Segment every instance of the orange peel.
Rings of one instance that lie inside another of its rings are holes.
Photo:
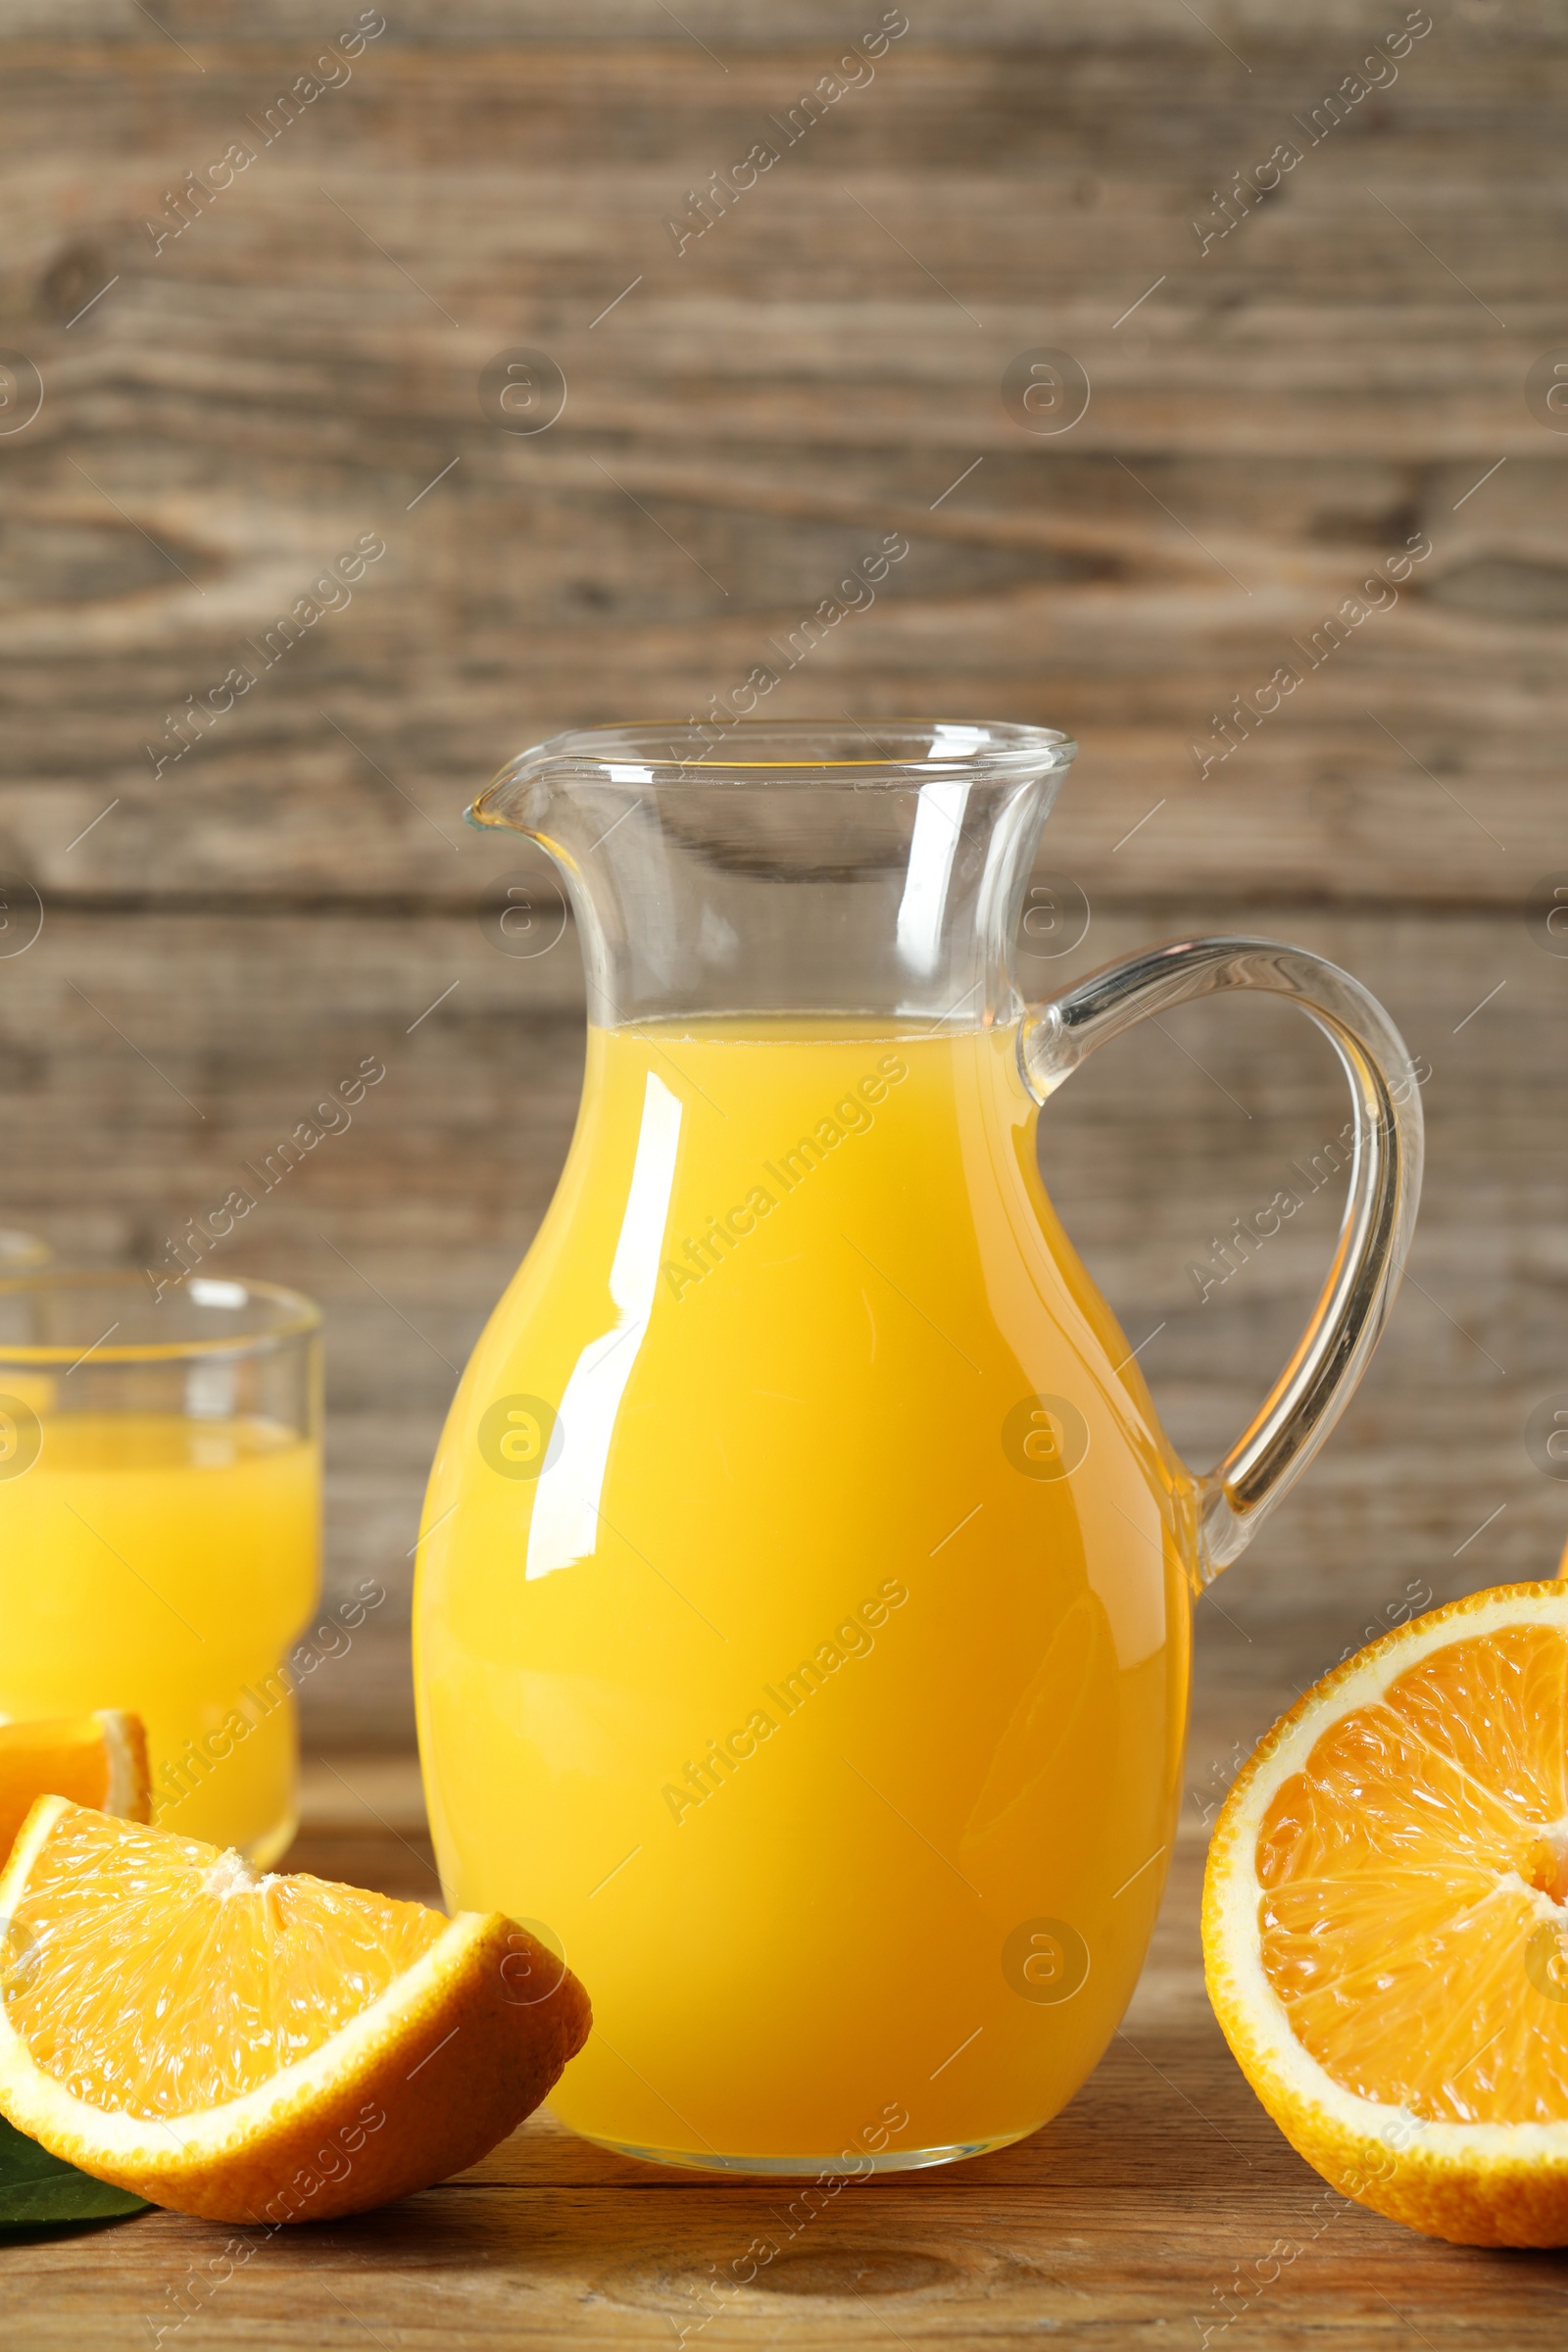
[[[51,1795],[33,1806],[0,1881],[0,2114],[58,2157],[165,2207],[230,2223],[299,2222],[362,2211],[417,2190],[477,2161],[543,2099],[590,2029],[588,1997],[563,1961],[502,1913],[455,1916],[303,1875],[257,1874],[234,1852],[124,1822]]]
[[[1287,2138],[1339,2190],[1428,2234],[1478,2245],[1553,2246],[1568,2243],[1568,1587],[1553,1581],[1475,1593],[1397,1629],[1320,1681],[1269,1734],[1238,1778],[1217,1820],[1205,1877],[1202,1932],[1209,1998],[1239,2065]]]

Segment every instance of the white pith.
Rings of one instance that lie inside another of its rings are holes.
[[[485,1914],[464,1912],[449,1922],[435,1942],[377,1998],[308,2055],[239,2097],[198,2112],[156,2119],[110,2112],[80,2098],[35,2064],[0,1998],[0,2107],[20,2129],[55,2142],[68,2135],[107,2166],[157,2174],[167,2180],[206,2168],[214,2159],[311,2113],[319,2103],[340,2093],[344,2080],[369,2073],[422,2010],[433,2007],[447,1982],[493,1924]],[[23,1899],[28,1875],[69,1800],[49,1797],[36,1806],[0,1880],[0,1935]],[[248,1891],[236,1884],[224,1891]]]
[[[1471,2171],[1492,2163],[1568,2165],[1568,2121],[1458,2123],[1422,2119],[1403,2106],[1370,2100],[1342,2086],[1297,2039],[1287,2008],[1263,1969],[1257,1912],[1260,1893],[1255,1867],[1258,1830],[1281,1784],[1303,1769],[1314,1746],[1338,1720],[1380,1699],[1391,1684],[1432,1653],[1517,1624],[1551,1622],[1568,1636],[1568,1588],[1534,1588],[1500,1594],[1388,1636],[1352,1664],[1319,1707],[1308,1707],[1296,1723],[1263,1742],[1250,1776],[1238,1785],[1216,1836],[1216,1864],[1209,1890],[1220,1955],[1216,1969],[1231,2002],[1242,2014],[1269,2075],[1298,2111],[1316,2111],[1350,2135],[1384,2148],[1421,2169]],[[1528,1888],[1539,1917],[1562,1920],[1564,1908],[1539,1889]],[[1543,1834],[1556,1845],[1566,1825],[1552,1824]]]
[[[274,1874],[270,1873],[259,1879],[251,1867],[235,1849],[226,1849],[207,1873],[202,1883],[202,1893],[222,1899],[263,1890],[271,1884]]]
[[[100,1710],[95,1717],[103,1730],[108,1770],[108,1783],[101,1810],[113,1816],[125,1818],[145,1792],[138,1768],[137,1750],[129,1733],[124,1713],[120,1710]]]

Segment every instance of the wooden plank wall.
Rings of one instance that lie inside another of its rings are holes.
[[[1568,1382],[1562,1119],[1568,964],[1544,916],[1568,850],[1562,768],[1568,433],[1544,396],[1563,321],[1557,199],[1568,27],[1549,5],[1402,5],[1271,0],[909,0],[906,28],[867,61],[880,4],[600,1],[408,0],[386,12],[196,0],[5,0],[0,391],[0,866],[11,878],[0,962],[0,1205],[71,1254],[147,1265],[367,1054],[388,1077],[230,1244],[223,1262],[306,1286],[329,1307],[332,1582],[380,1574],[392,1598],[312,1698],[314,1738],[407,1740],[404,1627],[418,1490],[454,1372],[548,1200],[574,1111],[582,1011],[572,937],[531,962],[498,953],[484,895],[529,856],[460,827],[470,790],[521,744],[573,721],[704,709],[891,530],[909,556],[777,689],[773,709],[1047,720],[1084,742],[1042,859],[1088,895],[1088,938],[1034,967],[1042,990],[1151,935],[1250,925],[1324,949],[1367,977],[1429,1061],[1430,1189],[1409,1290],[1365,1394],[1307,1488],[1205,1613],[1205,1674],[1245,1727],[1415,1583],[1439,1593],[1550,1568],[1568,1496],[1525,1452],[1526,1414]],[[1333,1228],[1327,1201],[1201,1306],[1187,1268],[1344,1117],[1324,1049],[1284,1012],[1226,1005],[1131,1040],[1054,1104],[1044,1148],[1058,1200],[1128,1326],[1180,1439],[1211,1453],[1241,1422],[1302,1320]],[[488,364],[519,346],[548,353],[568,390],[550,429],[518,436],[480,398]],[[1041,435],[1002,396],[1008,363],[1043,348],[1069,353],[1091,387],[1078,421]],[[779,160],[680,250],[666,223],[762,140]],[[384,547],[283,653],[265,632],[365,542]],[[859,41],[842,92],[791,144],[779,122]],[[1263,718],[1257,690],[1285,663],[1300,682]],[[1362,587],[1411,545],[1428,550],[1397,585]],[[1312,633],[1363,590],[1331,652]],[[1200,1729],[1198,1786],[1226,1743]]]

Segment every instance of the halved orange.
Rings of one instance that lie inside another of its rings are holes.
[[[237,1854],[45,1797],[32,1809],[0,1883],[0,2114],[58,2157],[163,2206],[231,2223],[295,2222],[360,2211],[408,2193],[475,2162],[542,2099],[589,2032],[588,1998],[563,1962],[503,1914],[442,1916],[421,1906],[304,1876],[255,1875]]]
[[[78,1717],[0,1722],[0,1864],[4,1861],[33,1802],[42,1794],[57,1794],[119,1817],[143,1822],[150,1820],[150,1786],[145,1732],[138,1716],[114,1709]]]
[[[1462,2243],[1530,2246],[1568,2244],[1568,1587],[1553,1581],[1479,1592],[1397,1629],[1326,1677],[1268,1735],[1236,1782],[1217,1822],[1204,1884],[1203,1937],[1209,1996],[1238,2062],[1287,2138],[1340,2190],[1425,2232]]]

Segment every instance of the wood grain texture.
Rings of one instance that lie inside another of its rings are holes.
[[[1514,903],[1566,858],[1559,775],[1568,441],[1526,407],[1524,374],[1558,333],[1551,222],[1537,199],[1568,73],[1560,21],[1459,9],[1408,52],[1392,83],[1314,135],[1311,113],[1399,14],[1341,7],[1302,28],[1278,5],[1234,12],[1215,35],[1178,10],[930,12],[792,146],[769,128],[877,10],[791,11],[766,48],[746,13],[594,15],[576,41],[548,10],[417,11],[378,37],[284,128],[267,115],[321,43],[303,12],[176,11],[166,39],[126,4],[82,9],[63,41],[20,12],[3,105],[12,235],[0,330],[43,371],[41,415],[3,441],[0,859],[63,897],[453,896],[457,868],[429,853],[473,785],[524,740],[578,719],[705,709],[814,608],[885,530],[910,541],[882,594],[780,679],[773,708],[1002,714],[1067,725],[1085,740],[1080,790],[1057,837],[1100,888]],[[561,420],[533,438],[501,430],[477,398],[484,364],[518,344],[548,350],[570,385]],[[1072,430],[1039,439],[1002,406],[1002,369],[1043,342],[1079,358],[1094,395]],[[246,651],[365,530],[388,547],[352,595],[268,667]],[[1434,550],[1400,591],[1311,667],[1311,632],[1415,532]],[[679,254],[664,223],[761,136],[781,146],[779,164]],[[1206,250],[1196,232],[1221,191],[1293,137],[1301,163]],[[181,760],[165,721],[240,662],[256,682]],[[1289,663],[1300,687],[1223,760],[1212,719]],[[237,137],[255,156],[230,186],[164,202]]]

